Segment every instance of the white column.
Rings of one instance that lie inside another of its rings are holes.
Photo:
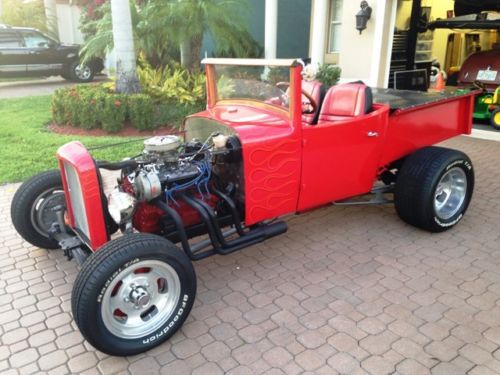
[[[373,6],[375,8],[370,21],[374,27],[374,31],[372,55],[369,85],[379,87],[387,84],[388,77],[391,59],[393,38],[397,4],[397,0],[380,0]]]
[[[265,0],[265,59],[272,59],[276,58],[277,44],[277,37],[278,15],[278,0]]]
[[[323,64],[325,56],[328,27],[328,0],[314,0],[313,3],[312,32],[311,43],[311,63],[313,67]]]

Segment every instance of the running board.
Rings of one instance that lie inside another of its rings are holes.
[[[394,203],[394,200],[385,198],[384,194],[389,194],[394,192],[394,184],[384,186],[378,186],[373,188],[370,193],[373,195],[371,199],[367,201],[358,201],[349,199],[336,202],[333,202],[334,205],[342,206],[357,205],[371,205],[390,204]]]

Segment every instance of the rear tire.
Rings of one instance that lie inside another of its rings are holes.
[[[75,282],[72,294],[72,310],[75,321],[84,337],[97,349],[110,355],[123,356],[139,354],[159,345],[173,335],[182,325],[191,310],[196,295],[196,278],[193,266],[187,256],[169,241],[156,235],[136,233],[125,235],[107,243],[86,260]]]
[[[396,211],[402,220],[414,226],[433,232],[441,232],[451,228],[461,220],[467,209],[472,196],[474,185],[474,173],[472,163],[466,155],[459,151],[438,147],[428,147],[417,151],[406,159],[398,175],[394,195]]]
[[[491,112],[490,123],[493,128],[497,130],[500,130],[500,107],[495,109]]]
[[[58,205],[65,205],[64,194],[60,172],[57,170],[51,170],[34,176],[22,184],[16,192],[13,198],[11,206],[11,217],[13,225],[23,239],[35,246],[48,249],[55,249],[59,247],[57,242],[49,237],[48,232],[52,223],[57,221],[56,213],[51,210]]]
[[[95,73],[93,66],[90,64],[82,64],[78,61],[73,61],[69,67],[69,75],[70,79],[74,81],[83,83],[92,81],[94,77]]]

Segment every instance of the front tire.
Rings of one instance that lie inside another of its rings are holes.
[[[495,109],[491,112],[490,123],[494,129],[499,130],[500,130],[500,107]]]
[[[474,173],[472,163],[466,155],[459,151],[438,147],[428,147],[417,151],[406,159],[398,175],[396,185],[394,197],[396,210],[401,219],[411,225],[433,232],[441,232],[451,228],[461,220],[467,209],[472,196],[474,185]]]
[[[22,184],[16,192],[13,198],[11,206],[11,217],[13,225],[23,239],[35,246],[48,249],[55,249],[59,247],[57,241],[50,238],[48,232],[52,223],[57,222],[57,217],[53,208],[60,205],[65,205],[64,194],[60,172],[57,170],[51,170],[34,176]]]
[[[75,321],[84,337],[97,349],[110,355],[123,356],[139,354],[159,345],[173,335],[182,325],[191,310],[196,295],[196,278],[194,269],[188,257],[169,241],[159,236],[138,233],[125,235],[106,244],[87,259],[76,279],[72,294],[72,310]]]

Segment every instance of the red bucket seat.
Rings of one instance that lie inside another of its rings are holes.
[[[347,120],[351,118],[369,113],[372,109],[373,103],[373,98],[371,89],[363,83],[349,83],[333,86],[329,89],[326,95],[321,108],[318,124],[327,123],[338,121]]]

